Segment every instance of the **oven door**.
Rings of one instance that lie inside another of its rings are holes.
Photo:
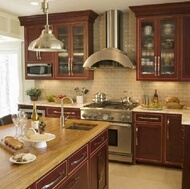
[[[109,135],[108,134],[109,138],[108,140],[109,142],[109,160],[115,160],[127,162],[132,162],[132,158],[131,143],[131,124],[125,123],[111,123],[111,126],[110,126],[108,131]]]

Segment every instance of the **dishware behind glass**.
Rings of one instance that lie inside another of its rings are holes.
[[[145,25],[144,31],[145,35],[150,35],[152,32],[152,27],[148,25],[146,27]]]

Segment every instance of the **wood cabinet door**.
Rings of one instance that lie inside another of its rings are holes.
[[[165,162],[166,164],[181,165],[182,165],[183,153],[183,145],[182,140],[183,136],[183,132],[181,124],[181,115],[166,115],[165,124],[164,141],[165,139],[165,158],[164,156]]]
[[[33,62],[35,63],[40,62],[49,63],[53,63],[53,53],[47,52],[39,52],[29,51],[28,48],[29,44],[34,40],[38,38],[41,34],[42,30],[44,30],[44,26],[28,26],[26,27],[25,28],[25,61],[30,63]]]
[[[108,175],[107,152],[107,144],[106,144],[92,156],[90,160],[91,164],[90,171],[91,178],[90,179],[90,189],[107,189],[108,187]]]
[[[58,38],[62,41],[63,41],[67,50],[66,52],[57,53],[57,57],[55,67],[55,74],[57,79],[74,79],[78,78],[79,79],[91,79],[92,73],[92,71],[87,70],[83,68],[84,61],[86,60],[89,55],[89,51],[90,47],[94,44],[90,43],[89,42],[89,32],[93,32],[88,30],[88,23],[84,22],[80,22],[82,23],[75,23],[67,25],[68,24],[62,25],[56,25],[56,30]]]
[[[184,125],[184,149],[183,164],[182,181],[182,189],[189,189],[190,183],[190,139],[189,141],[190,137],[190,125]]]
[[[178,80],[178,62],[179,64],[178,55],[178,46],[179,46],[177,37],[179,28],[179,17],[157,16],[152,16],[154,17],[139,18],[137,24],[138,22],[137,42],[138,46],[137,47],[137,79],[140,80]]]
[[[139,123],[135,125],[136,131],[136,155],[135,159],[137,160],[149,162],[161,163],[162,159],[162,128],[160,124],[150,124],[152,123],[142,124]]]
[[[190,35],[189,37],[190,29],[190,15],[187,15],[182,17],[182,23],[180,27],[182,31],[181,34],[183,37],[181,39],[182,44],[181,53],[182,57],[181,62],[181,80],[188,81],[190,80],[190,71],[189,73],[190,67],[189,61],[190,59],[190,54],[188,50],[189,48],[190,50]]]
[[[71,176],[70,176],[68,180],[62,183],[58,186],[57,185],[56,189],[89,189],[89,179],[88,168],[88,164],[87,162],[79,169]]]

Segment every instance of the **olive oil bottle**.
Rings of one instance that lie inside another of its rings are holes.
[[[34,128],[38,133],[39,121],[39,116],[37,112],[36,103],[34,103],[33,106],[33,111],[31,117],[31,124],[32,128]]]

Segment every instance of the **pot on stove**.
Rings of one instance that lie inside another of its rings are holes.
[[[106,94],[101,92],[97,92],[99,93],[94,94],[94,97],[93,102],[96,103],[105,103],[103,102],[107,101]]]

